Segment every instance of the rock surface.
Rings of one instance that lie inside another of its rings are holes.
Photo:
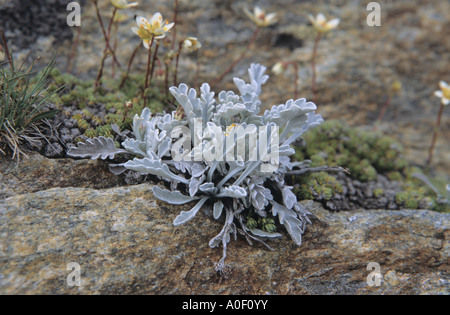
[[[221,259],[222,248],[209,248],[208,241],[220,231],[221,223],[213,219],[207,211],[200,211],[194,220],[176,228],[171,223],[180,211],[188,210],[189,206],[172,206],[156,200],[152,195],[150,183],[139,185],[96,189],[79,187],[58,188],[54,185],[43,186],[40,191],[21,189],[0,201],[0,294],[450,294],[450,215],[427,211],[385,211],[366,210],[332,213],[309,201],[306,205],[316,217],[307,229],[301,246],[297,247],[284,231],[282,238],[268,242],[275,251],[270,251],[259,244],[249,245],[241,237],[229,244],[226,263],[229,267],[225,276],[218,275],[213,265]],[[370,262],[379,264],[382,277],[380,286],[369,286],[367,281],[374,269],[366,270]],[[81,286],[68,286],[73,269],[67,267],[72,261],[80,265]],[[20,171],[12,169],[4,176],[17,175]],[[61,177],[73,171],[61,167]],[[93,167],[92,179],[97,171]]]
[[[55,187],[77,187],[100,188],[113,187],[124,183],[122,180],[110,172],[107,163],[102,162],[95,160],[52,159],[46,158],[36,153],[31,153],[28,158],[21,158],[19,162],[16,159],[12,160],[0,154],[0,200],[14,195],[43,190]]]

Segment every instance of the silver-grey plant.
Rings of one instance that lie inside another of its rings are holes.
[[[195,202],[191,210],[180,212],[172,224],[178,226],[189,221],[204,207],[211,210],[214,219],[223,220],[223,228],[209,243],[209,247],[223,246],[223,256],[216,266],[216,270],[223,270],[227,245],[232,237],[236,238],[238,233],[245,236],[248,242],[259,241],[269,248],[265,240],[280,237],[280,233],[265,230],[248,223],[249,212],[258,218],[277,217],[295,243],[300,246],[310,213],[298,201],[291,189],[285,182],[285,174],[299,169],[305,171],[309,166],[309,161],[292,163],[289,157],[296,152],[289,146],[311,128],[323,122],[322,116],[315,114],[316,105],[303,99],[289,100],[284,104],[274,106],[260,115],[261,103],[259,99],[261,87],[268,79],[263,65],[252,64],[249,70],[250,84],[239,78],[233,78],[239,94],[229,91],[220,92],[217,99],[207,83],[201,86],[200,97],[184,83],[169,90],[183,109],[184,117],[180,118],[177,112],[152,116],[149,109],[145,108],[140,116],[135,115],[132,128],[135,138],[128,138],[122,144],[122,148],[115,148],[112,141],[99,137],[70,149],[68,155],[73,157],[112,158],[117,154],[128,152],[135,157],[125,163],[111,165],[111,170],[118,174],[122,170],[131,170],[145,174],[154,174],[171,185],[169,190],[156,185],[152,188],[154,196],[165,202],[178,205]],[[255,130],[259,130],[259,138],[255,140]],[[265,153],[270,153],[270,160]]]

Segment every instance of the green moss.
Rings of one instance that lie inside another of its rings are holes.
[[[412,209],[424,207],[441,211],[450,211],[450,204],[443,205],[438,203],[436,193],[422,182],[413,176],[414,173],[424,173],[420,168],[411,166],[402,156],[402,146],[390,137],[377,133],[364,131],[360,129],[347,126],[338,121],[326,121],[322,125],[307,132],[304,137],[306,145],[302,147],[297,147],[294,159],[298,161],[311,160],[311,166],[341,166],[349,169],[351,178],[364,182],[376,180],[378,174],[384,174],[388,179],[398,181],[402,191],[395,196],[395,201],[399,206]],[[294,191],[299,199],[314,199],[329,200],[336,194],[342,192],[342,187],[332,174],[324,173],[310,173],[293,179],[296,185]],[[446,180],[436,183],[432,177],[430,180],[438,187],[442,196],[446,195],[445,188]],[[386,193],[379,187],[372,192],[375,198],[381,197]]]
[[[257,228],[264,231],[271,233],[275,233],[277,230],[274,219],[271,217],[263,217],[259,216],[253,211],[249,211],[249,212],[246,218],[246,225],[249,229],[253,229]]]
[[[406,161],[400,157],[401,153],[401,146],[391,138],[370,132],[366,132],[355,128],[351,128],[337,121],[326,121],[320,126],[312,130],[305,134],[306,147],[302,148],[298,148],[296,156],[297,160],[308,159],[312,160],[312,166],[329,165],[339,165],[349,169],[352,177],[361,181],[375,180],[377,172],[386,173],[384,172],[400,171],[407,165]]]
[[[373,194],[375,198],[376,198],[380,197],[384,195],[384,190],[381,188],[377,188],[373,190]]]
[[[396,194],[395,199],[396,203],[401,206],[405,208],[412,209],[418,209],[420,204],[426,202],[427,202],[425,193],[427,192],[423,189],[413,189],[409,188],[409,189],[403,191]]]
[[[336,178],[330,174],[325,172],[318,172],[316,173],[309,173],[304,176],[300,177],[298,182],[299,186],[294,188],[294,192],[298,197],[299,199],[304,200],[304,199],[309,200],[314,199],[314,197],[319,197],[322,199],[328,200],[332,198],[336,193],[342,193],[343,189],[342,185],[338,182]]]
[[[94,80],[82,80],[70,74],[62,73],[57,69],[53,69],[50,74],[52,83],[56,86],[64,84],[68,87],[57,101],[63,105],[76,105],[81,112],[81,117],[75,114],[73,117],[78,123],[79,128],[85,131],[84,135],[88,137],[103,136],[113,135],[109,129],[111,124],[117,124],[121,130],[129,128],[135,114],[140,114],[143,109],[143,101],[141,98],[141,90],[144,79],[144,75],[131,75],[126,81],[122,88],[118,88],[122,78],[114,79],[103,78],[101,87],[94,88]],[[165,110],[166,100],[166,93],[157,86],[152,86],[146,90],[146,95],[148,96],[147,105],[153,113],[161,112]],[[94,109],[106,112],[105,114],[93,116]],[[131,108],[125,106],[127,101],[131,101],[133,105]]]

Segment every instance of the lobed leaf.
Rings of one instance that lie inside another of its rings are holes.
[[[89,157],[92,159],[96,159],[100,158],[104,160],[108,158],[113,159],[116,154],[127,153],[127,151],[122,149],[116,148],[113,139],[109,138],[106,138],[103,136],[98,137],[86,140],[86,143],[79,142],[77,147],[70,148],[66,154],[72,157],[78,157],[85,158]]]

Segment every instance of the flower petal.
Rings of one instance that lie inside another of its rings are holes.
[[[162,16],[160,12],[156,12],[151,18],[150,20],[150,24],[152,24],[156,21],[162,22]]]
[[[319,13],[316,17],[315,21],[320,24],[324,24],[326,22],[326,18],[324,14],[323,13]]]
[[[254,9],[254,15],[257,19],[260,15],[264,15],[265,14],[264,10],[262,10],[259,6],[255,6]]]
[[[340,19],[336,18],[334,19],[333,19],[327,22],[327,28],[329,29],[333,29],[337,27],[340,22]]]
[[[146,26],[148,22],[147,19],[141,16],[137,16],[135,19],[136,23],[139,28],[144,27]]]
[[[132,27],[131,30],[137,35],[139,35],[139,29],[136,27]]]
[[[276,16],[278,15],[275,13],[269,13],[266,15],[266,19],[268,23],[268,24],[272,24],[276,22],[277,20]]]
[[[165,31],[169,31],[174,25],[175,23],[173,22],[171,23],[170,23],[164,26],[163,28]]]
[[[443,98],[443,92],[441,91],[435,91],[434,94],[436,97]]]

